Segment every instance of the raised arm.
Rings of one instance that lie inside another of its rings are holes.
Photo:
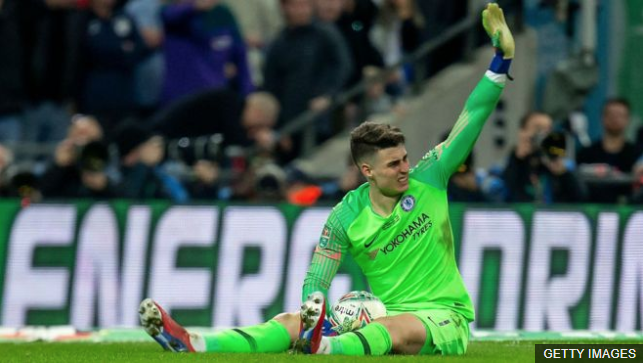
[[[458,119],[446,140],[427,153],[418,164],[413,172],[415,177],[440,188],[445,188],[451,175],[455,172],[468,156],[481,132],[484,125],[489,116],[496,106],[505,84],[510,65],[514,55],[514,43],[513,38],[505,22],[502,10],[495,4],[489,4],[482,14],[483,25],[491,38],[496,51],[495,55],[486,74],[470,95]]]

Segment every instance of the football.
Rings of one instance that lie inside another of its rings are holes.
[[[348,332],[361,328],[378,318],[386,316],[386,308],[380,299],[368,292],[364,291],[352,291],[342,296],[336,303],[332,305],[329,320],[331,324],[331,329],[338,334],[342,334]]]

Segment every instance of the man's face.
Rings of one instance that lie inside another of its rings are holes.
[[[159,136],[153,136],[139,147],[140,154],[140,158],[141,162],[150,167],[157,165],[161,162],[165,154],[165,146],[163,138]]]
[[[96,191],[100,191],[106,188],[108,183],[107,175],[101,171],[89,171],[85,170],[81,172],[81,178],[82,182],[88,189]]]
[[[545,135],[550,133],[552,129],[553,123],[552,119],[548,116],[543,114],[538,114],[531,117],[530,118],[525,126],[525,129],[528,134],[532,136],[536,135],[541,134]]]
[[[71,140],[76,146],[83,146],[92,141],[100,140],[103,136],[103,132],[102,128],[96,119],[88,116],[75,116],[72,120],[72,122],[68,130],[67,138]]]
[[[270,129],[274,126],[275,120],[270,118],[262,108],[258,105],[252,102],[248,102],[245,107],[243,111],[242,118],[242,125],[245,129],[247,133],[248,137],[253,138],[256,132],[260,130],[266,129]]]
[[[345,0],[315,0],[315,12],[317,16],[321,21],[328,22],[334,22],[339,19],[342,13],[344,5]]]
[[[302,26],[310,24],[312,19],[313,9],[312,0],[283,0],[282,4],[285,17],[288,25],[293,27]]]
[[[544,114],[535,114],[530,116],[526,123],[524,127],[519,130],[519,142],[526,145],[531,144],[536,136],[540,135],[539,139],[543,138],[550,133],[551,133],[553,125],[553,120],[548,115]]]
[[[408,159],[408,154],[404,145],[399,145],[395,147],[378,150],[376,154],[369,158],[367,162],[360,163],[362,172],[368,179],[372,187],[375,187],[382,194],[389,197],[394,197],[402,194],[409,188],[409,175],[410,167]]]
[[[628,108],[624,105],[620,103],[611,103],[606,105],[603,112],[603,121],[604,131],[608,134],[614,136],[619,136],[623,134],[629,123],[629,112]]]

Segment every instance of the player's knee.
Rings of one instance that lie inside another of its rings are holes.
[[[284,312],[286,313],[281,313],[275,316],[273,319],[285,325],[299,325],[299,322],[300,318],[298,313],[292,313]]]
[[[392,320],[385,318],[381,318],[374,321],[384,326],[390,335],[391,341],[393,347],[397,346],[401,344],[404,338],[403,333],[396,325]]]
[[[390,318],[377,319],[376,321],[384,326],[389,333],[391,339],[392,351],[398,354],[418,354],[421,350],[427,338],[426,330],[422,324],[409,324],[407,317],[399,318],[400,317],[392,319]]]
[[[282,324],[288,331],[292,339],[297,339],[299,332],[300,318],[299,313],[280,313],[272,319]]]

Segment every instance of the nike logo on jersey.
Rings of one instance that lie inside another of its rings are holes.
[[[365,248],[369,248],[375,241],[379,235],[379,233],[375,235],[372,240],[364,245]]]

